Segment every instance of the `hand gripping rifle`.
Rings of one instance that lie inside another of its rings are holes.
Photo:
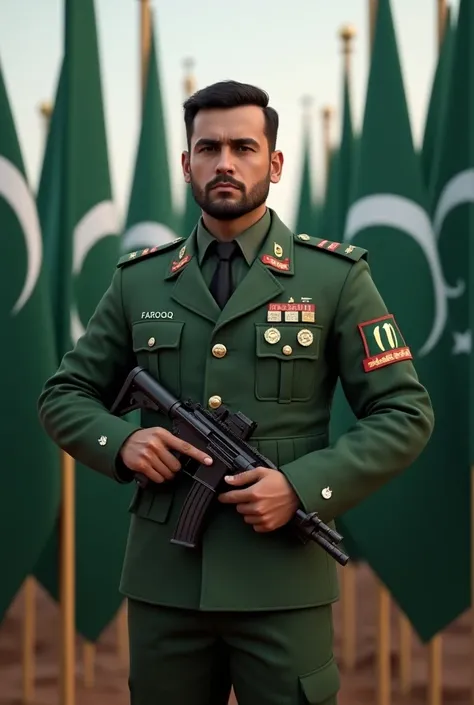
[[[179,457],[184,472],[192,477],[193,483],[183,505],[171,542],[192,548],[196,546],[207,510],[226,474],[235,474],[261,466],[279,470],[272,462],[246,442],[258,425],[240,412],[232,413],[223,405],[212,412],[205,409],[198,403],[190,401],[183,402],[173,396],[141,367],[135,367],[130,373],[111,408],[111,413],[120,416],[139,408],[149,409],[166,415],[173,421],[173,432],[176,436],[209,454],[213,461],[211,466],[200,465],[194,459]],[[348,562],[348,556],[336,546],[344,538],[320,520],[315,511],[308,514],[298,509],[290,523],[301,542],[315,541],[343,566]],[[136,472],[135,479],[143,488],[150,480],[142,474]]]

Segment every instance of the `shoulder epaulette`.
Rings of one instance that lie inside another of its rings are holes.
[[[172,249],[177,246],[177,244],[185,240],[182,236],[171,241],[158,246],[149,247],[131,252],[124,255],[119,259],[116,266],[119,267],[139,261],[146,257]]]
[[[307,245],[345,258],[353,261],[357,261],[362,258],[367,258],[368,252],[366,249],[352,245],[348,243],[342,243],[315,237],[302,233],[295,235],[295,240],[301,244]]]

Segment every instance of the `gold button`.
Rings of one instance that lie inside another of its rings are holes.
[[[225,345],[221,344],[217,344],[213,346],[212,351],[213,356],[217,358],[223,358],[227,353],[227,349]]]
[[[322,497],[325,499],[330,499],[332,496],[332,491],[330,487],[325,487],[321,492]]]
[[[210,397],[208,403],[210,408],[215,409],[219,408],[222,403],[222,400],[220,396],[215,395]]]
[[[310,236],[304,233],[298,235],[299,239],[306,241],[310,240]]]
[[[284,354],[288,356],[292,354],[292,347],[288,345],[285,345],[282,349],[283,354]]]
[[[156,341],[154,337],[151,337],[148,341],[148,346],[150,347],[154,346]]]

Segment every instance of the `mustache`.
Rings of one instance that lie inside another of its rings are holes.
[[[232,177],[228,175],[220,175],[216,177],[206,185],[206,190],[209,191],[216,186],[221,183],[226,183],[230,184],[240,190],[244,191],[244,185],[236,180]]]

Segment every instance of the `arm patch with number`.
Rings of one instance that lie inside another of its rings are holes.
[[[396,322],[392,313],[380,318],[358,324],[359,331],[362,338],[366,357],[363,361],[364,370],[367,372],[398,362],[412,359],[412,354],[404,339]]]

